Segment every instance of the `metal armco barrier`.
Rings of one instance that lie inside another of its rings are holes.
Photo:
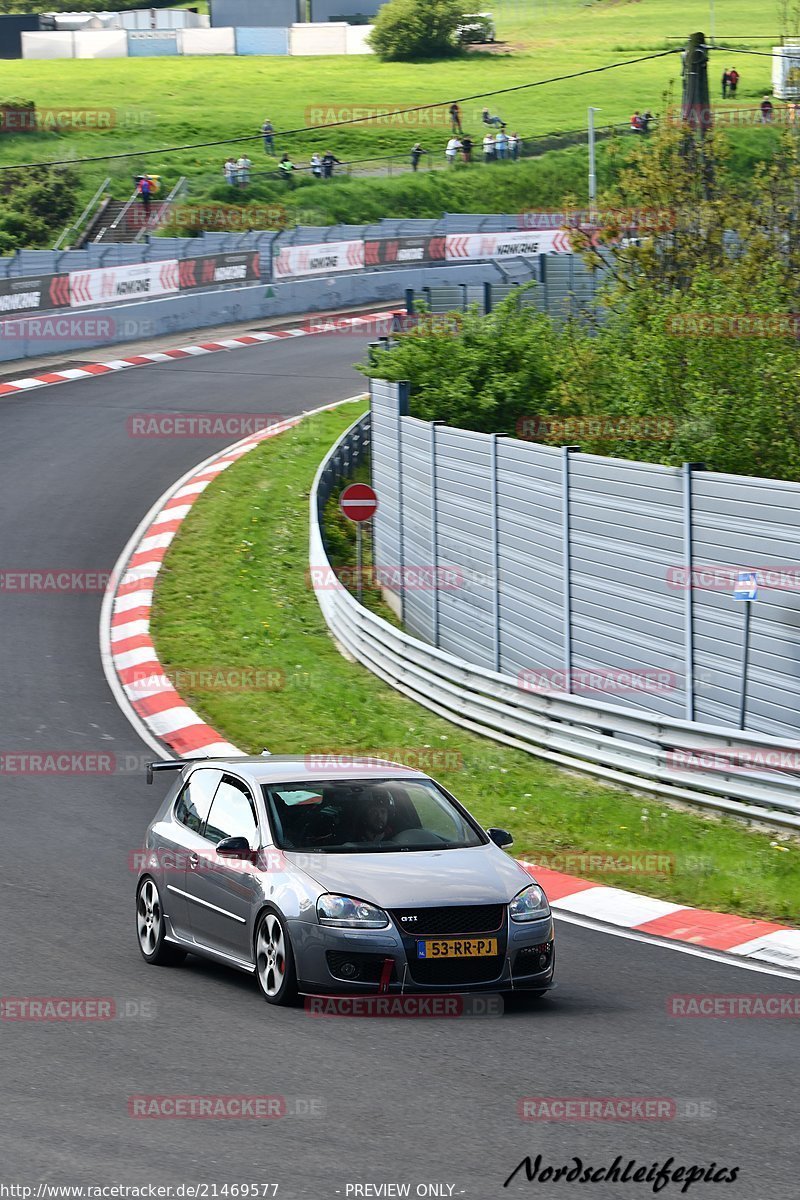
[[[327,499],[365,453],[370,427],[368,414],[355,423],[329,452],[316,474],[310,497],[310,563],[312,583],[326,623],[343,650],[396,690],[459,726],[565,767],[590,773],[609,782],[781,826],[800,829],[800,770],[780,768],[782,758],[793,764],[798,755],[797,742],[632,711],[571,696],[541,696],[519,687],[515,679],[424,643],[393,626],[364,607],[336,580],[323,543],[322,516]],[[765,764],[760,770],[718,769],[727,752],[734,763],[744,758]]]

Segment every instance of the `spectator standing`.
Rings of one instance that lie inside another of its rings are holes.
[[[483,144],[484,162],[487,163],[495,160],[495,137],[491,132],[487,132],[483,139]]]
[[[322,160],[318,153],[314,152],[311,157],[310,164],[312,175],[316,178],[322,178],[322,174],[323,170],[322,165]]]
[[[420,142],[416,142],[411,150],[410,155],[412,171],[416,172],[418,168],[418,164],[421,157],[426,152]]]
[[[723,100],[727,98],[728,89],[730,85],[730,71],[727,66],[723,72],[721,81],[722,95]]]
[[[522,142],[518,132],[514,132],[510,135],[509,142],[509,148],[510,156],[513,161],[518,161],[521,153],[521,146]]]
[[[498,160],[504,160],[507,155],[509,140],[505,132],[505,126],[502,126],[495,137],[495,146],[496,156]]]
[[[729,86],[730,98],[735,98],[740,77],[740,73],[734,68],[729,71]]]
[[[265,153],[274,154],[274,130],[272,122],[267,117],[263,123],[261,129]]]
[[[239,159],[237,163],[237,178],[239,187],[244,188],[249,184],[252,165],[251,161],[245,151]]]
[[[279,169],[280,177],[288,186],[293,184],[292,175],[296,168],[286,152],[279,162]]]
[[[237,180],[237,164],[235,158],[230,155],[224,164],[224,172],[225,180],[229,185],[234,186]]]
[[[646,110],[641,116],[641,132],[645,135],[649,135],[649,128],[650,124],[654,118],[652,113],[650,110]]]
[[[471,163],[472,159],[472,155],[473,143],[471,138],[466,134],[461,137],[462,158],[465,164]]]
[[[322,158],[323,176],[326,179],[332,178],[334,165],[342,165],[340,161],[330,151],[326,151]]]
[[[145,222],[149,221],[152,193],[152,189],[150,180],[148,175],[140,176],[137,182],[137,188],[144,212]]]
[[[462,144],[456,136],[452,136],[449,140],[446,146],[445,153],[448,166],[452,167],[455,163],[458,152],[462,147]]]
[[[760,107],[762,123],[769,123],[772,121],[773,113],[773,106],[769,97],[765,96],[761,103]]]
[[[451,126],[451,130],[453,134],[462,134],[461,118],[461,114],[459,106],[457,102],[453,102],[450,107],[449,111]]]
[[[630,119],[630,130],[634,133],[640,133],[644,132],[644,125],[642,117],[638,109],[636,110]]]

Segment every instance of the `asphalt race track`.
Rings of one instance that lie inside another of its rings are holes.
[[[2,782],[0,944],[3,997],[111,997],[132,1015],[108,1021],[0,1021],[0,1177],[4,1183],[75,1185],[279,1184],[279,1200],[404,1194],[393,1190],[354,1190],[354,1185],[410,1184],[410,1196],[646,1197],[654,1194],[652,1182],[528,1182],[522,1170],[505,1190],[502,1183],[527,1153],[548,1165],[609,1166],[614,1158],[740,1169],[734,1183],[695,1183],[687,1194],[725,1200],[796,1200],[800,1192],[796,1105],[799,1058],[796,1019],[678,1019],[667,1014],[667,997],[675,993],[800,994],[800,982],[559,922],[559,989],[540,1005],[515,1002],[503,1017],[441,1020],[319,1018],[266,1006],[250,978],[193,958],[176,971],[145,966],[134,934],[134,877],[128,863],[165,788],[132,769],[113,776],[6,775]],[[187,470],[226,443],[207,440],[129,438],[124,419],[140,411],[295,413],[357,393],[363,384],[350,365],[364,351],[361,341],[345,336],[292,340],[52,387],[0,401],[2,569],[110,570],[134,528],[157,497]],[[149,754],[113,700],[102,671],[97,641],[101,595],[19,595],[0,590],[3,655],[0,750],[110,751],[133,766]],[[708,1103],[678,1106],[679,1118],[659,1121],[530,1123],[519,1119],[518,1100],[523,1097],[657,1097]],[[160,1120],[129,1117],[129,1095],[281,1095],[296,1114],[277,1120]],[[676,1181],[657,1193],[665,1199],[684,1194]]]

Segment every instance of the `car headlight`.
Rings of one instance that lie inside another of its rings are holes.
[[[521,891],[510,903],[509,908],[511,919],[518,922],[530,921],[549,915],[549,906],[543,891],[538,885],[532,884]]]
[[[366,902],[349,897],[333,894],[325,894],[317,900],[317,915],[321,924],[338,927],[359,928],[385,928],[389,923],[389,918],[383,910]]]

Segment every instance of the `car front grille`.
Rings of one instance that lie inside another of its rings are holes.
[[[415,983],[431,986],[458,986],[489,982],[498,978],[502,974],[504,963],[504,955],[482,958],[445,958],[434,960],[416,959],[409,956],[409,971]]]
[[[390,914],[404,934],[414,937],[489,933],[499,930],[505,923],[506,905],[457,906],[395,910]]]

